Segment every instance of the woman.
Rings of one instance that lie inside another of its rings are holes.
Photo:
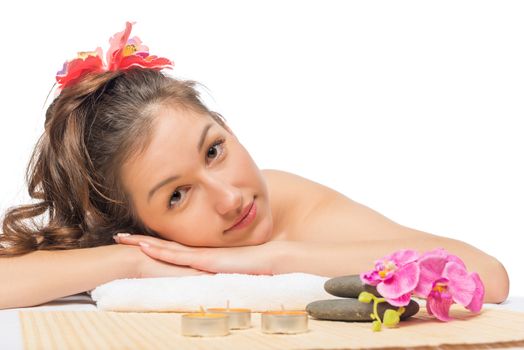
[[[28,306],[92,289],[100,284],[119,278],[171,276],[221,272],[272,274],[298,271],[328,276],[351,274],[367,271],[375,259],[402,248],[428,250],[441,247],[462,258],[470,269],[478,272],[486,287],[485,302],[502,302],[507,296],[509,283],[505,269],[496,259],[465,243],[404,227],[333,190],[295,175],[275,170],[261,171],[219,114],[210,110],[201,102],[194,82],[176,80],[159,71],[172,65],[169,60],[150,55],[137,37],[129,39],[131,26],[128,22],[126,30],[112,37],[106,67],[102,62],[100,50],[82,54],[76,59],[67,63],[57,77],[60,87],[59,93],[47,110],[44,133],[39,141],[28,169],[29,193],[38,202],[10,209],[6,214],[0,239],[0,279],[8,282],[0,291],[0,308]]]

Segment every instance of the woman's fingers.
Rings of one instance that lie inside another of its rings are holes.
[[[200,270],[216,273],[238,273],[261,274],[271,274],[273,257],[269,252],[275,249],[268,251],[269,247],[268,243],[258,246],[221,248],[217,247],[187,247],[174,242],[168,241],[154,237],[139,235],[120,235],[119,239],[119,243],[135,245],[139,246],[144,254],[153,259],[175,265],[189,267]]]
[[[146,243],[150,245],[159,246],[167,246],[172,249],[187,250],[191,250],[191,248],[175,242],[162,239],[150,236],[136,234],[120,233],[116,235],[115,234],[114,238],[117,243],[133,245],[139,245],[140,241]]]
[[[198,257],[200,254],[193,252],[178,250],[153,244],[152,245],[146,242],[140,242],[139,244],[143,252],[152,258],[173,264],[181,266],[188,266],[199,269],[202,268],[197,266],[198,265]]]
[[[184,266],[180,266],[176,265],[153,258],[143,252],[139,253],[144,257],[140,260],[141,262],[138,266],[138,275],[140,278],[153,277],[184,276],[209,274],[209,272],[199,270]]]
[[[194,269],[206,271],[214,273],[242,273],[265,274],[270,270],[264,263],[265,259],[257,259],[255,254],[249,252],[245,252],[244,247],[222,248],[201,248],[190,251],[186,251],[153,245],[143,242],[140,245],[143,252],[150,257],[162,261],[177,265],[190,267]]]
[[[134,234],[123,234],[122,233],[114,236],[116,242],[120,244],[124,244],[140,246],[143,253],[154,259],[176,265],[181,266],[186,266],[201,270],[211,271],[205,262],[209,260],[205,258],[206,248],[198,248],[188,247],[178,243],[150,236]]]

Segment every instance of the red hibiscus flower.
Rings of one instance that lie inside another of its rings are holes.
[[[137,67],[160,70],[166,68],[172,68],[174,63],[169,59],[149,54],[149,50],[147,46],[143,45],[141,40],[136,36],[129,38],[133,23],[127,21],[125,30],[117,33],[112,36],[109,41],[110,47],[106,55],[107,65],[103,62],[103,52],[99,46],[95,51],[87,52],[79,52],[76,58],[65,62],[61,71],[57,72],[56,77],[60,90],[75,83],[88,74],[101,73],[107,71],[127,70],[132,67]]]

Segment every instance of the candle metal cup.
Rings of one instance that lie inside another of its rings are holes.
[[[196,313],[183,314],[181,318],[181,331],[183,336],[200,336],[204,337],[211,336],[224,336],[229,334],[229,316],[225,314],[213,313],[205,313],[200,312]]]
[[[307,332],[308,330],[308,314],[304,311],[268,311],[261,314],[261,328],[263,333],[270,333],[293,334]]]
[[[251,327],[251,310],[246,308],[208,308],[206,312],[213,313],[218,313],[227,314],[229,317],[229,329],[245,329]]]

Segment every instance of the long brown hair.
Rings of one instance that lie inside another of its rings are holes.
[[[160,105],[170,104],[192,109],[210,116],[223,125],[222,117],[218,113],[209,111],[202,101],[196,88],[197,82],[174,79],[156,70],[137,68],[128,70],[89,75],[76,84],[65,88],[54,100],[46,111],[45,130],[34,149],[26,174],[29,194],[35,203],[9,208],[3,220],[3,232],[0,236],[0,256],[15,256],[38,250],[70,249],[111,244],[113,234],[123,232],[155,234],[144,226],[135,214],[129,197],[121,186],[119,171],[126,159],[146,146],[150,137],[154,110]]]

